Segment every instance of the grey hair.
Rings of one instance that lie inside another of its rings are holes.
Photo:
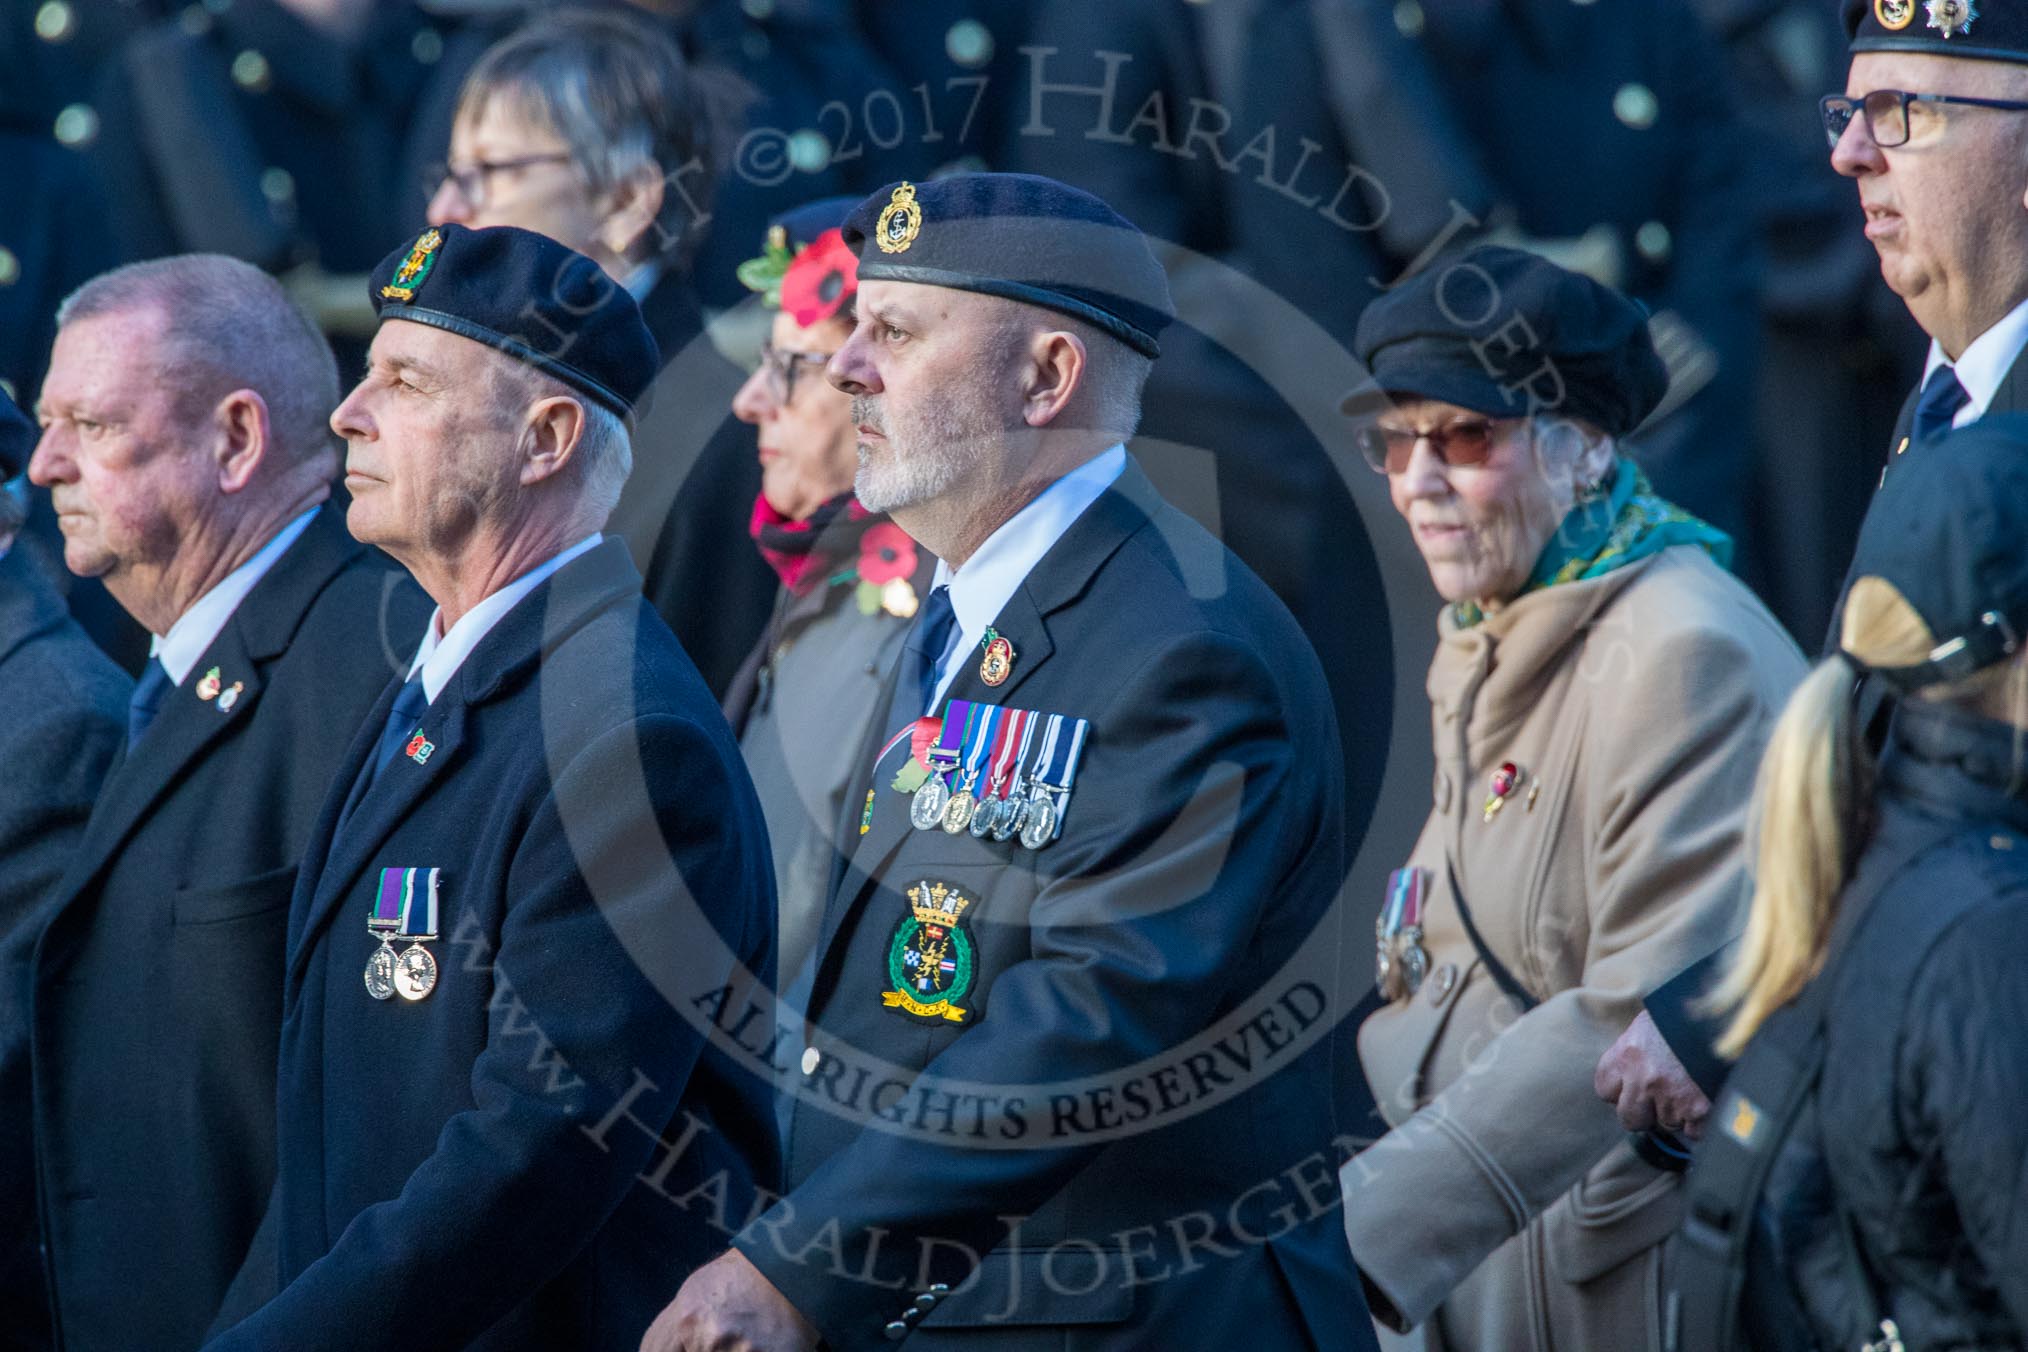
[[[275,279],[249,263],[219,254],[186,254],[127,264],[90,279],[61,302],[55,318],[59,327],[94,318],[147,310],[161,321],[158,379],[173,394],[185,419],[196,419],[231,391],[244,388],[257,393],[267,406],[271,437],[284,465],[297,466],[336,451],[336,441],[328,420],[339,399],[338,367],[330,343]]]
[[[727,77],[691,67],[666,29],[647,17],[617,11],[564,9],[542,14],[488,49],[466,77],[455,116],[460,121],[479,116],[490,101],[500,97],[528,121],[561,137],[594,195],[605,194],[647,166],[664,176],[661,210],[634,262],[661,255],[686,264],[702,231],[722,154],[719,145],[738,96]]]
[[[502,354],[495,354],[491,391],[496,405],[507,419],[518,424],[522,412],[531,404],[554,397],[570,398],[580,405],[586,417],[571,463],[578,474],[584,508],[601,524],[608,518],[618,502],[633,463],[631,430],[627,421],[614,410],[553,377]]]
[[[1096,428],[1112,433],[1123,443],[1138,430],[1142,414],[1142,398],[1154,361],[1101,331],[1080,322],[1075,324],[1086,344],[1093,419]]]

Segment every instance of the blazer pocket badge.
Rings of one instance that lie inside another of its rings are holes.
[[[887,950],[887,988],[881,996],[883,1006],[910,1017],[932,1022],[964,1023],[973,1011],[959,1004],[973,988],[977,973],[977,947],[964,921],[979,899],[952,884],[926,879],[907,889],[909,910],[896,925]]]

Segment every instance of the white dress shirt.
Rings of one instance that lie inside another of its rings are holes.
[[[572,560],[599,544],[603,536],[596,532],[527,571],[477,603],[444,634],[441,630],[442,611],[440,606],[432,614],[406,679],[413,680],[420,671],[426,696],[432,704],[472,651],[493,627],[535,587]]]
[[[1036,565],[1084,511],[1117,481],[1127,465],[1124,444],[1117,444],[1057,480],[991,535],[955,573],[940,559],[932,586],[948,585],[955,618],[952,636],[938,665],[938,679],[927,713],[937,707],[962,667],[961,656],[982,644],[985,632]]]
[[[159,660],[172,683],[181,688],[192,669],[214,641],[252,589],[305,530],[319,508],[313,506],[283,527],[258,551],[198,599],[172,625],[167,635],[151,636],[150,655]]]
[[[1962,427],[1984,416],[2003,381],[2028,342],[2028,301],[2023,302],[1971,342],[1955,363],[1951,363],[1938,343],[1932,338],[1921,382],[1923,386],[1938,367],[1950,365],[1969,399],[1953,418],[1952,428]]]

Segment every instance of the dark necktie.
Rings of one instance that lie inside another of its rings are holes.
[[[420,674],[404,683],[395,699],[382,732],[373,764],[369,772],[367,786],[368,790],[407,741],[429,709],[429,702]]]
[[[398,692],[381,733],[375,752],[362,767],[341,810],[337,829],[340,833],[376,782],[383,768],[394,758],[428,710],[429,704],[419,673],[416,678],[407,681]]]
[[[163,665],[158,658],[151,658],[130,695],[127,747],[130,753],[151,724],[165,695],[174,687]]]
[[[1953,419],[1969,400],[1969,395],[1957,378],[1952,367],[1945,365],[1937,368],[1927,380],[1919,397],[1912,428],[1913,438],[1916,442],[1927,441],[1949,430]]]
[[[887,736],[891,735],[924,715],[937,684],[937,666],[948,644],[955,617],[947,585],[934,587],[916,618],[899,660],[897,681],[887,724]]]

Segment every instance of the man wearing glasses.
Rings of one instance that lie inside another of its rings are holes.
[[[1832,166],[1856,182],[1867,236],[1880,256],[1883,277],[1931,340],[1921,383],[1903,404],[1884,473],[1921,460],[1924,440],[1994,412],[2028,412],[2028,240],[2028,42],[2028,10],[1965,0],[1842,0],[1852,56],[1845,91],[1820,101]],[[1645,1130],[1660,1116],[1694,1122],[1706,1113],[1728,1069],[1712,1050],[1719,1026],[1696,1015],[1695,1002],[1718,976],[1727,955],[1723,950],[1688,969],[1648,998],[1645,1010],[1599,1064],[1596,1087],[1630,1129]]]

